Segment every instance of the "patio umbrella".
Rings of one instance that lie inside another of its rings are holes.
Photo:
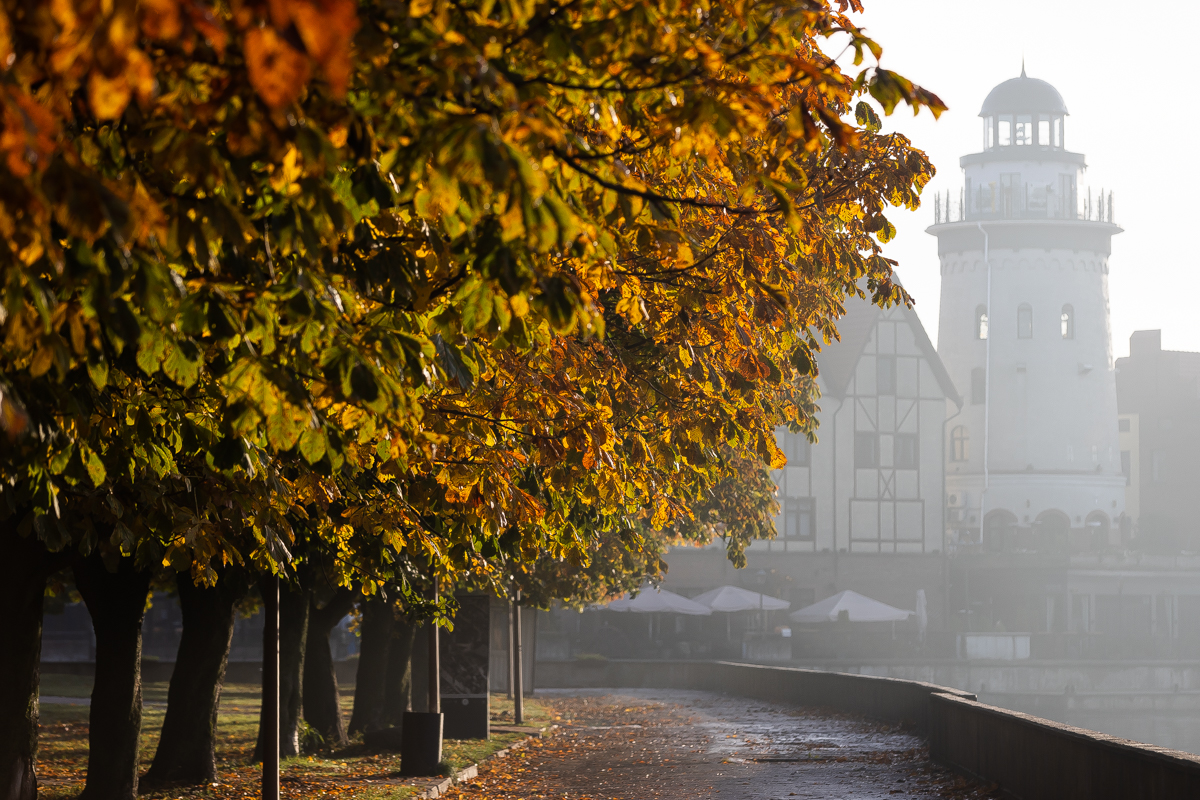
[[[780,610],[789,608],[790,604],[786,601],[730,585],[726,585],[710,590],[692,598],[693,602],[703,605],[714,611],[727,612],[771,610]]]
[[[850,621],[859,622],[892,622],[905,620],[915,612],[896,608],[849,590],[846,590],[816,603],[791,613],[789,617],[792,621],[813,623],[837,621],[841,612],[846,611]]]
[[[605,608],[612,611],[623,612],[646,613],[650,614],[664,612],[691,615],[711,615],[711,610],[682,596],[666,590],[643,587],[635,597],[624,596],[607,604]],[[649,636],[653,640],[654,616],[649,618],[648,628]]]
[[[605,609],[613,611],[643,613],[668,612],[692,615],[711,615],[711,609],[677,594],[661,589],[644,588],[633,599],[626,596],[606,604]]]

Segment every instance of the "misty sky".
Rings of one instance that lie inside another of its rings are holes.
[[[962,180],[958,156],[981,149],[980,107],[987,92],[998,83],[1019,74],[1023,54],[1029,75],[1050,82],[1061,92],[1068,107],[1066,148],[1086,154],[1088,167],[1080,185],[1114,190],[1115,220],[1126,232],[1114,237],[1109,279],[1115,356],[1127,355],[1129,333],[1140,329],[1161,328],[1164,349],[1200,351],[1200,281],[1196,274],[1196,233],[1200,228],[1200,204],[1191,203],[1200,185],[1197,139],[1200,134],[1195,58],[1200,32],[1200,4],[1175,0],[1146,5],[1108,0],[864,0],[865,13],[858,19],[884,48],[882,64],[937,92],[951,109],[935,122],[925,111],[917,118],[900,109],[888,122],[929,154],[940,172],[928,191],[951,191],[956,203]],[[890,257],[900,260],[899,276],[917,300],[918,313],[936,343],[939,283],[936,239],[923,232],[934,221],[931,195],[918,212],[889,212],[900,234],[888,247]]]

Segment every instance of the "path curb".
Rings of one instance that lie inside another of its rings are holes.
[[[522,749],[533,739],[544,738],[557,728],[557,724],[532,731],[524,738],[488,756],[479,763],[471,765],[457,772],[453,776],[447,777],[430,786],[414,796],[423,800],[430,800],[441,797],[452,787],[472,780],[478,777],[478,769],[480,765],[509,755],[515,750]]]

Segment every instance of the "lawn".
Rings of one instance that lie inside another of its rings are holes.
[[[400,755],[367,751],[361,741],[355,741],[342,750],[320,752],[285,760],[281,770],[282,797],[298,800],[333,798],[340,800],[398,800],[418,793],[430,780],[400,779]],[[228,684],[223,688],[219,718],[217,752],[219,779],[216,784],[143,794],[145,800],[174,800],[178,798],[206,798],[240,800],[257,796],[261,769],[250,761],[257,734],[261,687],[254,684]],[[41,721],[38,775],[42,788],[38,798],[60,800],[73,797],[82,789],[87,759],[88,706],[43,703],[40,707]],[[525,737],[523,732],[496,732],[487,740],[446,740],[443,749],[445,775],[464,768]],[[165,713],[168,685],[164,682],[143,684],[142,771],[150,766]],[[42,696],[87,698],[91,693],[91,677],[47,674],[42,676]],[[550,724],[554,711],[541,700],[525,699],[525,723],[535,729]],[[512,701],[500,694],[491,696],[491,717],[494,724],[512,726]],[[348,720],[353,698],[353,685],[342,687],[342,708]]]

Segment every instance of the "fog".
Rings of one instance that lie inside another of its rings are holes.
[[[1188,250],[1185,233],[1194,227],[1188,195],[1200,177],[1200,164],[1180,152],[1200,123],[1200,110],[1194,101],[1192,54],[1189,44],[1200,32],[1200,12],[1194,3],[1174,1],[1156,4],[1151,15],[1114,0],[1018,0],[1002,3],[975,0],[869,1],[861,20],[884,47],[884,65],[937,92],[951,109],[938,120],[899,112],[886,123],[904,133],[929,154],[940,171],[929,190],[957,196],[963,181],[958,158],[980,148],[979,106],[989,88],[1019,73],[1023,57],[1030,76],[1047,80],[1060,90],[1070,110],[1068,148],[1087,155],[1086,183],[1115,192],[1116,220],[1126,231],[1113,240],[1111,283],[1113,337],[1116,355],[1125,355],[1130,332],[1148,328],[1162,329],[1164,349],[1200,351],[1200,333],[1188,293],[1170,289],[1194,285],[1195,256]],[[900,235],[889,246],[932,339],[937,340],[938,275],[935,240],[923,232],[933,220],[933,208],[926,206],[915,212],[891,212]]]

